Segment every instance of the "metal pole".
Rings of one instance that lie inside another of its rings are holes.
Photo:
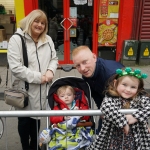
[[[55,116],[84,116],[82,115],[87,116],[97,116],[102,115],[102,112],[99,110],[47,110],[31,111],[19,111],[15,110],[17,111],[0,111],[0,117],[38,117]],[[120,109],[119,111],[124,114],[130,114],[138,110],[139,109]]]

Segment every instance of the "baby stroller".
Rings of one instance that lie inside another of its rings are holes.
[[[60,86],[66,85],[70,85],[71,86],[79,89],[83,91],[84,91],[84,93],[86,97],[89,107],[89,108],[93,108],[91,96],[91,93],[89,85],[81,78],[73,77],[64,77],[59,79],[58,79],[53,82],[48,92],[48,102],[50,109],[53,109],[55,105],[55,101],[53,97],[53,95],[57,90]],[[95,119],[91,116],[88,122],[84,122],[82,123],[80,122],[76,125],[82,127],[83,125],[83,127],[87,126],[91,126],[90,127],[94,132],[95,125],[94,120]],[[42,143],[41,150],[47,150],[48,146],[47,147],[44,143],[43,145]],[[83,147],[82,149],[84,149]]]

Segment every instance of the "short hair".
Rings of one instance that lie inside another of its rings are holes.
[[[44,32],[40,35],[39,39],[40,37],[43,42],[44,42],[46,38],[46,36],[48,29],[48,22],[47,17],[44,11],[40,10],[41,9],[37,9],[35,10],[34,10],[31,12],[24,18],[19,22],[19,25],[23,31],[23,33],[28,33],[31,37],[31,26],[35,19],[43,19],[45,22],[45,27]]]
[[[59,95],[61,95],[59,94],[66,91],[66,89],[70,89],[70,90],[75,96],[75,91],[73,87],[68,85],[64,85],[64,86],[59,87],[57,90],[56,94]]]
[[[84,46],[79,46],[74,49],[73,49],[72,53],[72,57],[79,53],[79,52],[83,50],[87,50],[91,51],[88,46],[82,45]]]

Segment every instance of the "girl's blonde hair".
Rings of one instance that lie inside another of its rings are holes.
[[[64,86],[59,87],[57,90],[56,94],[59,95],[62,93],[63,93],[67,90],[65,89],[69,89],[73,94],[74,95],[75,95],[75,91],[74,88],[68,85],[64,85]]]
[[[105,92],[105,93],[109,93],[110,95],[119,97],[120,96],[118,92],[117,91],[117,87],[120,82],[127,76],[131,78],[136,78],[136,77],[128,75],[127,75],[120,77],[118,76],[120,75],[116,75],[116,74],[110,78],[108,82],[108,86],[106,91]],[[140,93],[144,92],[145,93],[144,89],[143,91],[144,87],[144,84],[143,79],[139,79],[137,78],[139,81],[138,89],[136,94],[133,98],[133,99],[137,97]],[[124,107],[125,109],[130,108],[130,103],[127,103]],[[115,79],[116,81],[114,85],[114,83]]]
[[[39,9],[36,10],[34,10],[27,15],[26,17],[22,19],[19,23],[20,28],[23,30],[23,33],[28,33],[31,37],[31,26],[34,21],[34,20],[39,19],[43,19],[45,22],[45,28],[43,32],[43,34],[42,32],[39,38],[44,42],[46,38],[46,36],[48,29],[48,22],[46,14],[41,10]]]

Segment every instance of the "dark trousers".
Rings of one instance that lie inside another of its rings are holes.
[[[28,117],[18,117],[18,130],[20,137],[22,145],[23,150],[37,150],[38,143],[37,142],[38,135],[40,127],[40,120],[38,120]],[[36,132],[38,131],[38,133]],[[38,127],[38,130],[37,129]]]

